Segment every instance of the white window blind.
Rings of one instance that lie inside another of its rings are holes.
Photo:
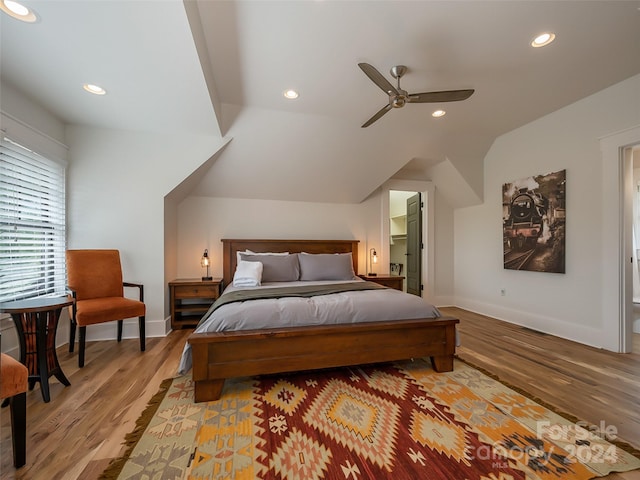
[[[65,290],[65,251],[66,247],[65,218],[65,167],[38,154],[4,137],[0,143],[0,302],[50,295],[63,295]]]

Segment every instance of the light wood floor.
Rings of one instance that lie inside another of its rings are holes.
[[[86,367],[78,370],[76,354],[70,354],[62,347],[58,352],[61,365],[72,385],[66,388],[51,378],[51,403],[42,403],[39,387],[28,393],[27,419],[27,465],[17,472],[12,466],[9,413],[7,408],[0,411],[0,478],[27,480],[94,480],[112,459],[120,455],[124,436],[133,429],[135,421],[163,380],[174,375],[184,343],[190,331],[181,330],[161,339],[147,339],[147,352],[139,353],[137,340],[88,343]],[[561,410],[596,424],[602,421],[617,428],[621,439],[640,449],[640,354],[618,355],[587,347],[458,309],[443,309],[446,313],[460,318],[461,346],[458,351],[460,357],[497,375],[503,380],[528,391]],[[640,472],[608,475],[607,480],[639,480]]]

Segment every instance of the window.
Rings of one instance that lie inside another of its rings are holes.
[[[65,254],[66,244],[65,221],[65,167],[38,154],[4,137],[0,143],[0,302],[50,295],[63,295],[65,290]]]

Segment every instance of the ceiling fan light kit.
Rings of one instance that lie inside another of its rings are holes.
[[[408,68],[403,65],[398,65],[391,68],[390,72],[392,77],[397,79],[397,88],[392,85],[376,68],[367,63],[359,63],[358,65],[365,74],[380,88],[388,95],[389,99],[388,103],[361,126],[365,128],[372,124],[393,108],[401,108],[408,103],[436,103],[466,100],[474,93],[473,89],[418,93],[411,94],[404,90],[400,86],[400,78],[407,72]]]

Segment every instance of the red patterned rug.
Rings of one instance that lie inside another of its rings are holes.
[[[639,460],[590,430],[589,426],[568,421],[466,364],[456,361],[454,373],[435,373],[427,362],[417,361],[283,375],[227,380],[221,401],[193,404],[193,385],[187,376],[175,380],[117,478],[208,479],[264,479],[285,480],[340,479],[446,480],[588,479],[614,472],[640,468]]]

